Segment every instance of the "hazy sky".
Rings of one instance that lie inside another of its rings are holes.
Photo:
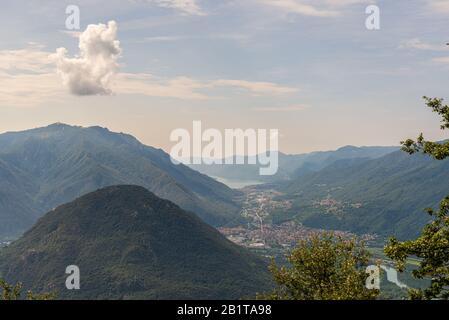
[[[449,98],[449,28],[449,0],[395,0],[383,1],[347,0],[88,0],[78,1],[44,0],[38,1],[2,0],[0,15],[0,132],[43,126],[56,122],[85,126],[97,125],[132,134],[146,144],[169,150],[173,144],[169,140],[170,132],[177,128],[191,129],[193,120],[201,120],[205,128],[253,128],[280,129],[280,150],[290,153],[332,149],[345,145],[396,145],[402,138],[413,137],[422,130],[430,139],[448,138],[438,128],[439,118],[424,107],[421,97],[425,95]],[[373,2],[380,7],[381,30],[370,31],[365,28],[365,8]],[[78,5],[81,11],[81,28],[78,32],[67,32],[65,8],[71,4]],[[89,24],[98,25],[84,32]]]

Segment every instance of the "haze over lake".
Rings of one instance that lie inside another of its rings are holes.
[[[246,180],[228,179],[224,178],[215,176],[211,176],[211,177],[220,182],[226,185],[231,188],[236,189],[240,189],[248,186],[255,185],[259,185],[265,183],[261,181],[251,180]]]

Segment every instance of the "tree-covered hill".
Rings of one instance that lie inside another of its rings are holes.
[[[61,299],[70,298],[87,299],[228,299],[254,295],[270,287],[267,262],[244,249],[235,245],[192,213],[187,212],[171,202],[157,197],[142,187],[134,186],[112,186],[88,194],[72,202],[63,205],[48,213],[18,240],[0,251],[0,277],[4,277],[10,283],[23,282],[25,289],[31,289],[35,292],[53,292]],[[76,265],[80,268],[81,289],[70,291],[65,288],[66,270],[67,265]]]
[[[83,128],[59,124],[55,124],[47,127],[20,132],[0,134],[0,212],[0,237],[13,236],[25,231],[35,221],[38,216],[59,205],[102,187],[120,184],[131,184],[143,186],[163,198],[171,200],[187,210],[193,211],[210,224],[221,225],[237,218],[238,205],[232,201],[237,192],[220,183],[183,165],[174,165],[164,151],[143,145],[132,136],[120,133],[114,133],[104,128],[96,127]]]
[[[416,155],[410,156],[400,150],[376,159],[358,159],[337,161],[317,172],[306,174],[289,183],[284,184],[281,188],[294,203],[292,209],[287,213],[279,213],[275,219],[281,220],[294,218],[309,226],[331,229],[339,229],[362,233],[375,233],[387,236],[394,234],[401,238],[408,238],[416,236],[429,217],[422,213],[424,208],[437,206],[439,202],[447,193],[449,189],[449,161],[435,161],[423,155]]]

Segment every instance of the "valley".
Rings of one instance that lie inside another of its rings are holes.
[[[240,214],[247,222],[238,226],[228,227],[219,227],[218,230],[230,240],[239,245],[252,249],[275,250],[287,251],[293,248],[298,241],[309,237],[314,234],[328,231],[332,231],[337,235],[346,238],[351,238],[356,236],[355,234],[347,231],[337,230],[327,230],[323,228],[312,228],[304,226],[301,222],[293,220],[277,223],[273,223],[273,217],[277,214],[291,210],[293,201],[289,199],[285,199],[285,194],[267,186],[249,186],[241,189],[243,194],[242,207]],[[366,241],[371,242],[377,239],[377,235],[373,234],[366,234],[361,237]]]
[[[248,249],[256,254],[275,259],[280,264],[286,263],[285,256],[294,249],[298,241],[305,240],[316,234],[331,232],[346,239],[350,239],[356,237],[364,241],[371,255],[371,264],[381,264],[382,288],[381,299],[407,299],[407,287],[422,288],[428,285],[429,281],[415,279],[412,275],[412,270],[416,269],[419,261],[411,258],[407,260],[407,271],[403,273],[397,273],[391,260],[385,256],[383,251],[386,238],[374,233],[360,235],[347,231],[308,227],[294,219],[289,221],[279,222],[273,221],[276,214],[283,214],[292,209],[293,201],[287,197],[285,193],[276,190],[274,185],[255,185],[242,188],[243,196],[241,215],[246,220],[245,224],[232,227],[219,227],[218,230],[232,242]],[[359,208],[363,204],[345,203],[333,199],[329,196],[319,201],[314,201],[313,208],[333,215],[339,214],[348,208]]]

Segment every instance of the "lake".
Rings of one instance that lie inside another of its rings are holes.
[[[236,189],[244,188],[244,187],[252,185],[257,185],[265,183],[261,181],[249,180],[227,179],[225,178],[215,176],[211,176],[211,177],[220,182],[226,185],[231,188]]]

